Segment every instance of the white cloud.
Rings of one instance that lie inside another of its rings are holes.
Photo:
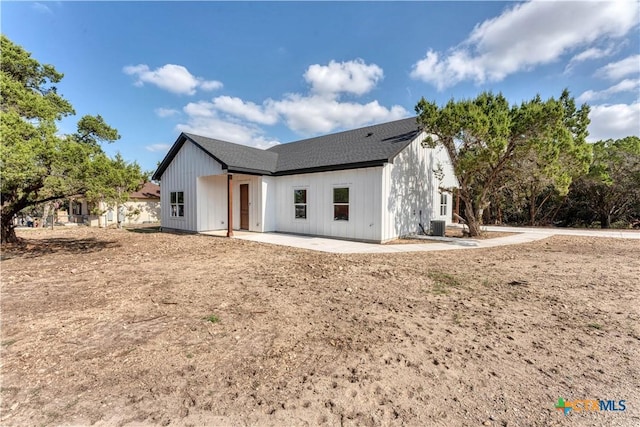
[[[145,146],[145,149],[151,152],[164,152],[169,150],[171,146],[172,145],[160,143],[158,144],[153,144]]]
[[[591,121],[589,128],[589,141],[605,140],[610,138],[615,139],[623,138],[627,136],[640,136],[640,101],[632,104],[595,105],[591,107],[590,117]]]
[[[357,95],[362,95],[372,90],[383,77],[383,70],[377,64],[365,64],[362,58],[350,61],[338,63],[332,60],[328,65],[312,64],[307,70],[304,75],[305,80],[311,85],[312,92],[320,94],[326,94],[330,95],[340,93],[351,93]]]
[[[377,100],[364,104],[348,102],[343,102],[317,95],[303,96],[296,94],[290,94],[282,100],[275,102],[273,108],[283,116],[288,127],[297,132],[306,135],[330,132],[337,128],[352,128],[366,125],[371,123],[391,121],[408,116],[408,112],[403,108],[396,105],[389,109],[380,105]]]
[[[601,99],[606,99],[617,93],[630,92],[636,92],[637,94],[640,87],[640,79],[625,79],[617,84],[606,89],[601,91],[597,91],[589,90],[582,93],[576,100],[581,103]]]
[[[38,12],[53,15],[53,11],[46,5],[42,3],[36,2],[32,4],[32,8]]]
[[[268,125],[275,125],[278,121],[278,115],[272,108],[272,100],[266,100],[264,106],[259,106],[252,102],[246,102],[239,98],[226,96],[221,96],[213,99],[213,106],[218,110],[249,121],[256,123]]]
[[[572,57],[565,69],[565,73],[571,72],[573,68],[577,63],[584,62],[590,60],[598,59],[606,57],[611,55],[615,53],[619,47],[619,45],[611,45],[606,48],[602,49],[601,48],[593,47],[587,49]]]
[[[280,143],[276,140],[265,136],[263,130],[255,125],[243,123],[231,118],[220,118],[213,103],[201,101],[196,103],[190,103],[185,106],[184,110],[188,117],[187,122],[177,125],[176,129],[181,132],[187,132],[235,143],[261,148],[266,148]]]
[[[598,40],[623,36],[637,24],[640,8],[637,2],[624,1],[614,2],[559,2],[533,1],[511,7],[496,18],[485,21],[476,27],[465,41],[444,54],[429,50],[424,58],[414,64],[411,76],[434,85],[440,90],[466,80],[482,83],[486,81],[500,81],[508,75],[558,60],[562,55]]]
[[[596,75],[602,77],[612,80],[617,80],[626,76],[640,73],[640,55],[633,55],[617,62],[611,63],[603,67],[596,71]]]
[[[209,102],[205,101],[201,101],[197,102],[188,103],[182,110],[190,117],[212,117],[216,115],[215,111],[213,109],[213,104]]]
[[[156,108],[154,111],[159,117],[164,118],[173,116],[179,114],[179,111],[174,109],[166,108],[161,108],[163,107],[159,108]]]
[[[257,125],[274,125],[282,121],[293,131],[306,136],[321,133],[327,133],[340,128],[351,128],[403,118],[410,114],[403,107],[396,105],[389,108],[383,106],[376,100],[365,103],[341,101],[341,96],[345,94],[354,95],[361,95],[372,90],[383,75],[382,69],[375,64],[367,64],[361,59],[339,63],[332,61],[326,66],[315,64],[307,68],[303,78],[310,84],[309,93],[305,94],[296,93],[283,95],[281,99],[267,99],[260,104],[228,96],[220,96],[208,101],[190,102],[183,109],[188,117],[187,123],[178,125],[178,129],[251,146],[268,147],[278,142],[265,137],[264,131]]]
[[[221,82],[217,81],[209,81],[202,78],[193,76],[184,66],[172,64],[167,64],[152,71],[145,63],[133,66],[125,66],[122,71],[126,74],[135,76],[137,79],[134,84],[137,86],[142,86],[146,83],[154,84],[160,88],[178,94],[182,94],[193,95],[199,87],[199,89],[208,91],[218,89],[223,86]]]

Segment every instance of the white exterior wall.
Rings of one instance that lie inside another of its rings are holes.
[[[422,147],[421,143],[426,136],[425,132],[421,134],[394,159],[393,164],[387,164],[383,167],[382,176],[382,192],[383,202],[381,207],[382,225],[382,241],[384,241],[419,232],[419,222],[428,230],[431,219],[441,219],[451,223],[451,212],[452,196],[448,197],[447,215],[440,216],[440,187],[456,187],[457,183],[450,161],[446,152],[441,146],[431,149]],[[444,173],[444,179],[439,181],[432,172],[440,165]]]
[[[124,203],[125,215],[125,224],[140,224],[160,221],[160,208],[161,210],[160,201],[155,200],[133,199]],[[139,214],[132,214],[137,211]]]
[[[261,179],[261,196],[262,204],[261,219],[263,226],[263,231],[266,232],[277,231],[277,192],[278,178],[266,176],[262,176]]]
[[[197,191],[198,203],[197,210],[198,226],[197,231],[207,231],[223,229],[227,228],[227,175],[212,175],[212,176],[197,177]]]
[[[222,174],[222,166],[189,141],[186,141],[161,176],[161,210],[162,214],[161,223],[162,227],[190,231],[201,231],[199,227],[205,225],[197,223],[198,211],[198,188],[197,177]],[[184,191],[185,216],[179,218],[170,216],[170,192]],[[201,196],[199,200],[205,200]]]
[[[358,169],[285,176],[277,176],[275,188],[275,198],[272,197],[271,189],[276,181],[270,179],[267,184],[268,192],[267,212],[275,211],[275,230],[282,232],[337,237],[347,239],[381,241],[381,212],[379,208],[381,201],[381,181],[382,166]],[[333,187],[349,187],[349,221],[334,221],[333,216]],[[295,219],[294,210],[294,189],[307,189],[307,219]],[[276,204],[271,207],[269,203]]]

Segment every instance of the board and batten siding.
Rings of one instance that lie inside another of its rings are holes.
[[[262,201],[262,177],[258,176],[241,174],[233,174],[233,227],[236,231],[240,229],[240,184],[248,184],[249,208],[249,231],[259,232],[263,232],[263,224],[261,203]],[[227,204],[225,198],[224,207]],[[225,196],[226,198],[226,189]]]
[[[381,201],[381,177],[382,167],[365,168],[284,176],[277,177],[277,184],[274,179],[267,181],[267,198],[266,213],[275,211],[275,230],[283,232],[370,241],[381,241],[381,213],[379,208]],[[334,221],[333,200],[333,188],[349,187],[349,221]],[[307,219],[296,219],[294,205],[294,189],[307,189]],[[272,226],[272,222],[267,222],[268,226]],[[272,196],[275,192],[275,202]],[[274,186],[276,191],[271,192]]]
[[[203,201],[202,195],[198,193],[197,177],[213,175],[219,175],[223,173],[221,165],[188,140],[185,142],[161,176],[161,225],[165,228],[189,231],[200,231],[199,227],[205,224],[198,224],[198,197]],[[170,217],[170,192],[184,192],[185,217]]]
[[[197,232],[226,229],[227,213],[227,174],[223,175],[214,175],[197,177],[197,221],[198,223]]]
[[[421,147],[421,143],[427,135],[423,132],[419,135],[400,153],[394,158],[393,163],[389,163],[384,166],[382,172],[382,197],[383,201],[381,206],[382,226],[382,236],[381,241],[386,241],[411,234],[419,233],[421,222],[428,231],[431,219],[441,219],[451,223],[451,196],[449,196],[448,214],[440,216],[440,187],[456,187],[457,183],[448,155],[442,147],[437,147],[433,149]],[[440,182],[433,173],[440,165],[444,173],[444,178]]]
[[[264,232],[270,232],[277,231],[277,193],[278,177],[261,176],[261,198],[262,202],[261,219],[263,225],[262,230]]]

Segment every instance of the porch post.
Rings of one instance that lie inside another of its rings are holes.
[[[460,193],[458,188],[457,187],[455,191],[456,195],[456,204],[454,215],[453,215],[455,219],[454,223],[458,223],[459,221],[460,215],[459,217],[460,211]]]
[[[228,228],[227,233],[227,237],[233,237],[233,189],[232,174],[227,173],[227,202],[228,206],[227,219]]]

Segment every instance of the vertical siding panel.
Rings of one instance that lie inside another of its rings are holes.
[[[368,240],[380,240],[381,233],[380,228],[381,224],[380,215],[377,209],[381,199],[380,194],[372,194],[380,191],[380,186],[382,167],[294,175],[277,177],[278,184],[277,195],[278,201],[276,210],[277,215],[276,223],[278,231]],[[346,222],[333,221],[333,188],[339,185],[345,185],[350,187],[350,220]],[[293,188],[307,188],[307,220],[303,221],[294,219],[293,196]]]
[[[203,176],[221,174],[222,170],[220,165],[205,153],[190,142],[186,141],[176,155],[161,177],[161,196],[162,216],[161,223],[163,227],[191,231],[198,231],[200,226],[205,224],[197,224],[198,212],[198,187],[197,178]],[[185,217],[181,219],[170,217],[170,193],[176,191],[183,191],[185,199]]]

